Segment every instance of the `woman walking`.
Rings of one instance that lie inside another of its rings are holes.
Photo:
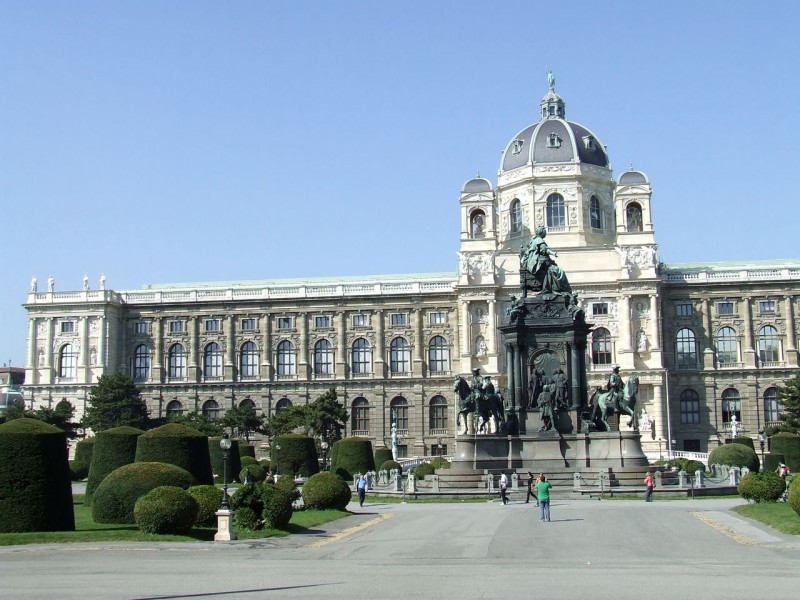
[[[540,473],[536,487],[540,511],[540,522],[550,521],[550,492],[551,484],[547,480],[546,476],[542,473]]]
[[[644,480],[644,485],[646,486],[645,497],[645,502],[652,502],[652,495],[654,487],[654,481],[653,474],[648,471]]]

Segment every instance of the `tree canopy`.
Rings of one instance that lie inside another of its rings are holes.
[[[780,419],[782,423],[780,429],[796,433],[800,433],[800,374],[786,381],[777,387],[778,398],[781,409]]]
[[[4,416],[4,421],[10,421],[16,419],[25,417],[39,420],[55,426],[66,432],[68,438],[73,438],[77,437],[77,431],[80,426],[80,423],[72,421],[75,411],[74,407],[67,399],[63,399],[56,404],[54,408],[45,407],[41,407],[35,410],[26,410],[20,406],[13,406],[8,409]]]
[[[257,415],[255,409],[248,405],[238,407],[233,407],[227,410],[222,419],[222,426],[236,430],[239,437],[243,437],[249,441],[249,437],[252,432],[257,432],[266,433],[266,430],[263,417]]]
[[[274,413],[267,423],[268,433],[273,436],[291,433],[300,428],[305,435],[319,436],[326,432],[331,432],[335,438],[341,437],[341,432],[344,427],[348,416],[346,409],[337,402],[337,394],[334,388],[330,388],[327,392],[306,406],[293,406],[282,409]]]
[[[130,426],[146,430],[149,426],[149,419],[146,404],[140,395],[140,391],[130,376],[119,372],[107,375],[102,375],[98,380],[97,384],[90,389],[89,402],[83,421],[84,426],[96,432],[119,426]]]
[[[224,426],[221,420],[212,418],[201,413],[195,412],[191,412],[185,415],[183,414],[171,414],[166,421],[171,422],[175,422],[194,429],[210,437],[216,437],[221,436],[224,430]]]

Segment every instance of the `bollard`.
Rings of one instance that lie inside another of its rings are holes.
[[[698,468],[695,473],[695,477],[696,485],[698,488],[706,486],[705,485],[704,471],[702,468]]]
[[[439,484],[439,475],[435,474],[434,473],[431,477],[432,485],[432,491],[434,492],[438,492],[440,491]]]

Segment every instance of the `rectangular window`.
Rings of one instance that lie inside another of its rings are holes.
[[[205,332],[216,332],[220,331],[220,319],[209,319],[205,321]]]
[[[241,329],[244,331],[256,331],[256,320],[252,318],[246,318],[241,321]]]
[[[405,326],[407,323],[407,315],[404,313],[392,313],[391,316],[391,326]]]
[[[287,329],[291,329],[293,321],[292,317],[279,317],[277,321],[277,328],[283,330]]]
[[[137,334],[146,334],[148,331],[148,327],[146,322],[138,321],[134,323],[134,333]]]
[[[169,333],[180,333],[184,332],[184,322],[176,320],[169,322]]]
[[[352,316],[352,323],[353,327],[365,327],[368,325],[367,316],[366,314],[356,314]]]
[[[693,315],[693,305],[690,303],[680,303],[676,305],[676,310],[677,316],[687,317]]]
[[[62,334],[67,333],[74,333],[75,329],[75,321],[63,321],[60,325],[60,331]]]
[[[684,451],[689,452],[701,452],[701,444],[699,439],[684,439],[683,442],[683,447]]]
[[[717,305],[717,315],[730,315],[734,314],[734,307],[733,302],[719,302]]]
[[[327,314],[322,316],[315,316],[315,328],[320,329],[327,328],[331,328],[331,318]]]
[[[594,316],[603,315],[608,315],[609,313],[608,303],[605,302],[592,303],[592,313]]]
[[[699,399],[680,399],[680,414],[681,424],[685,425],[698,424],[700,423],[700,414]]]
[[[775,312],[775,304],[774,300],[763,300],[758,302],[759,313],[764,314],[771,314]]]
[[[429,325],[442,325],[446,323],[446,316],[445,312],[433,312],[429,314]]]

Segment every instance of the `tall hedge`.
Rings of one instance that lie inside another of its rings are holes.
[[[710,453],[708,461],[709,465],[715,464],[742,467],[748,467],[750,471],[758,471],[760,466],[758,458],[754,450],[743,444],[733,443],[729,443],[716,448]]]
[[[152,462],[138,462],[120,467],[108,475],[97,488],[93,496],[92,507],[93,519],[98,523],[112,523],[135,524],[134,510],[136,502],[139,498],[155,488],[163,486],[174,486],[186,489],[195,485],[195,479],[188,471],[172,464]]]
[[[223,459],[223,453],[220,445],[221,437],[210,437],[208,440],[208,446],[212,470],[216,477],[217,483],[223,483],[224,468]],[[231,439],[231,447],[228,452],[227,471],[227,479],[229,483],[238,480],[238,475],[241,470],[241,460],[239,440]]]
[[[334,451],[332,455],[331,471],[342,477],[346,481],[352,481],[355,473],[362,473],[375,470],[374,457],[371,440],[361,437],[347,437],[334,443]]]
[[[755,447],[754,442],[752,438],[747,436],[739,436],[733,439],[732,439],[730,443],[735,443],[745,445],[749,447],[755,451]]]
[[[0,532],[61,531],[71,531],[75,529],[70,470],[65,432],[40,420],[28,418],[19,418],[0,425]]]
[[[374,461],[377,468],[381,466],[388,461],[394,460],[393,454],[391,449],[387,448],[379,448],[375,450]]]
[[[800,436],[787,432],[781,432],[772,436],[770,440],[770,450],[774,453],[779,453],[784,454],[785,462],[791,469],[795,473],[800,472]]]
[[[238,444],[238,452],[240,456],[248,456],[256,458],[255,447],[246,442],[244,443],[239,443],[239,439],[234,441]],[[233,445],[232,448],[233,451]]]
[[[84,464],[88,467],[90,467],[92,458],[95,441],[96,437],[87,437],[76,444],[74,459],[74,463]]]
[[[135,462],[160,462],[172,464],[182,468],[192,474],[200,485],[206,484],[210,485],[214,483],[209,452],[208,440],[207,436],[189,427],[176,423],[169,423],[145,433],[138,437]]]
[[[271,466],[280,475],[299,475],[303,477],[308,477],[319,472],[319,462],[314,438],[299,434],[287,434],[274,437],[271,450]]]
[[[120,467],[134,462],[138,437],[145,432],[141,430],[127,425],[104,430],[97,433],[94,445],[94,449],[85,492],[85,504],[90,507],[92,497],[98,486],[108,474]]]

